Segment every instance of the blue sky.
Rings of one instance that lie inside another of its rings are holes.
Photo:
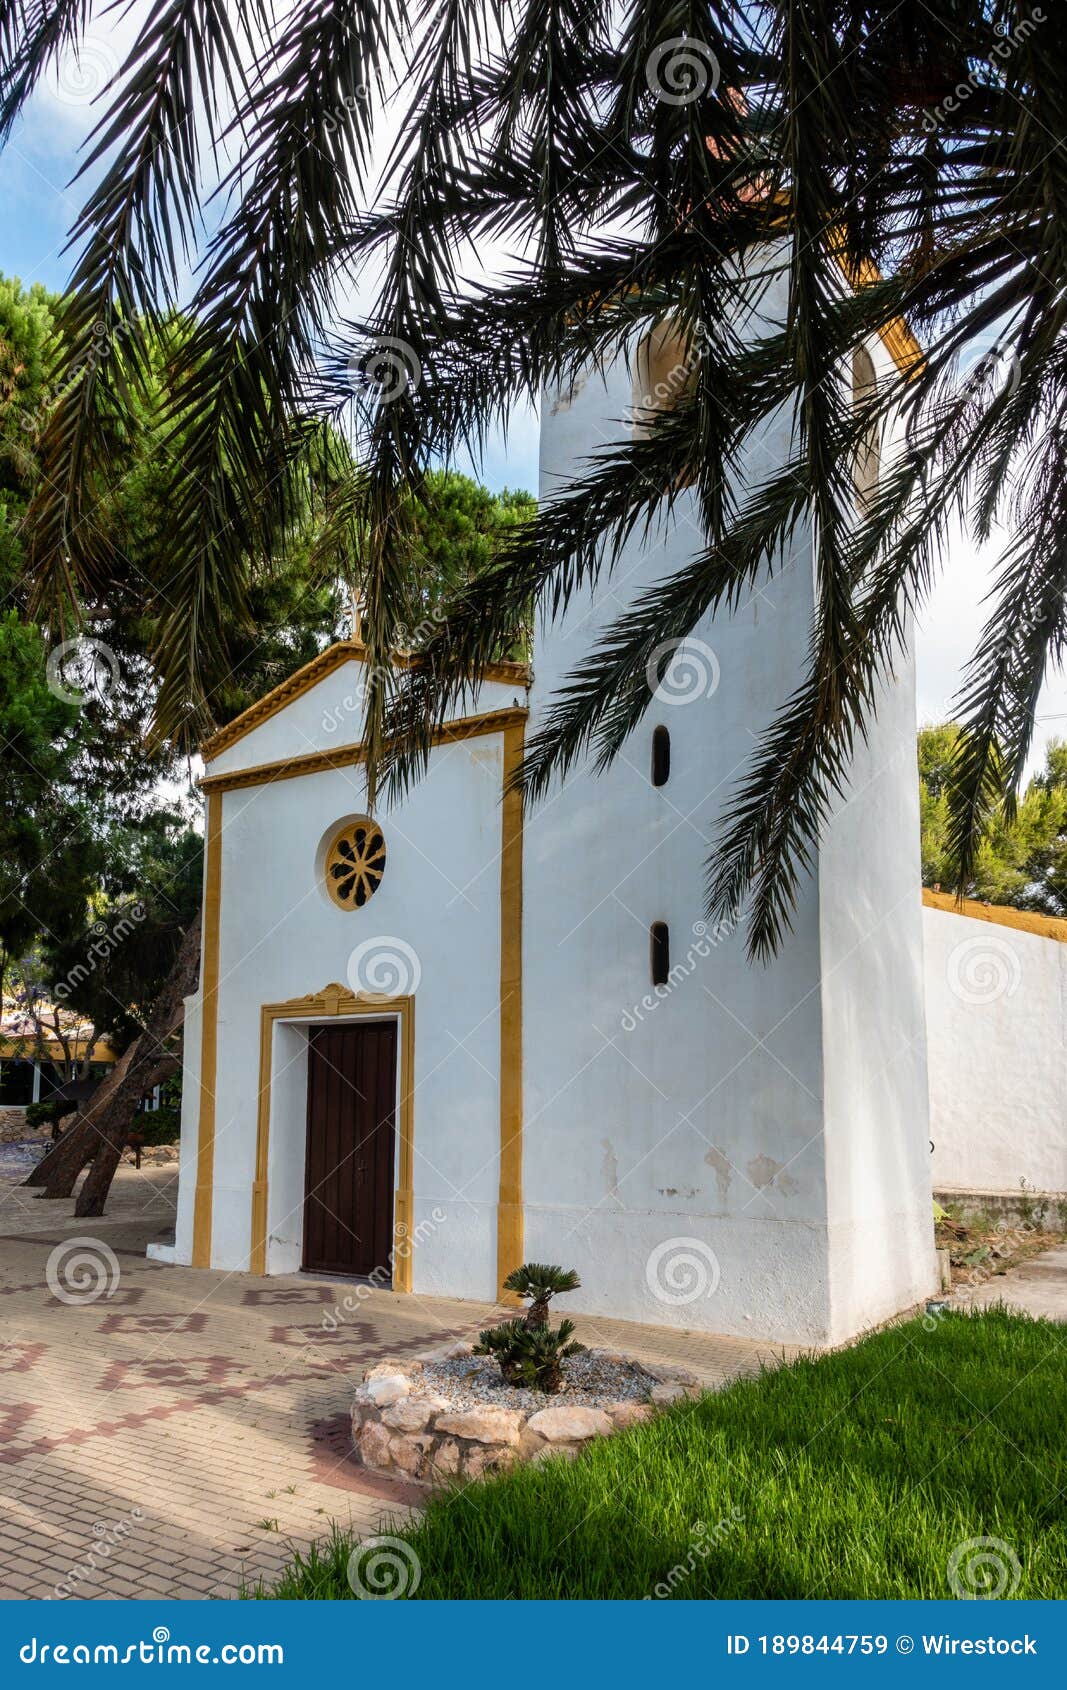
[[[84,184],[69,186],[78,166],[78,146],[89,132],[94,116],[90,98],[119,65],[117,44],[109,37],[92,41],[81,66],[62,69],[58,85],[37,92],[0,157],[0,272],[60,290],[69,275],[70,255],[65,250],[68,229],[77,212]],[[918,638],[918,719],[941,720],[948,716],[963,666],[978,639],[990,607],[983,602],[990,586],[994,554],[977,552],[966,536],[957,535],[950,545],[941,582],[921,620]],[[508,439],[494,437],[479,472],[487,485],[537,488],[537,424],[532,413],[515,417]],[[1040,761],[1047,738],[1067,735],[1067,685],[1061,675],[1047,681],[1039,706],[1033,762]]]
[[[0,157],[0,267],[6,275],[18,275],[26,285],[37,280],[56,290],[66,281],[70,259],[63,254],[70,219],[77,205],[76,197],[64,191],[72,159],[49,158],[20,145],[18,134]]]

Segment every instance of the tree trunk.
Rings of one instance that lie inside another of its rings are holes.
[[[136,1041],[103,1079],[84,1108],[77,1111],[50,1150],[27,1176],[22,1184],[46,1186],[45,1197],[65,1197],[70,1195],[78,1176],[93,1154],[98,1141],[93,1122],[106,1107],[108,1101],[121,1083],[134,1049]]]
[[[142,1067],[138,1078],[125,1084],[112,1096],[104,1114],[93,1119],[94,1141],[91,1166],[77,1198],[74,1212],[77,1217],[103,1215],[105,1202],[141,1097],[153,1087],[177,1071],[180,1065],[179,1057],[172,1053],[159,1059],[152,1068]]]
[[[110,1088],[106,1098],[100,1097],[101,1087],[91,1100],[92,1114],[78,1114],[67,1131],[23,1183],[45,1186],[38,1196],[45,1200],[69,1197],[83,1168],[96,1160],[111,1135],[112,1116],[117,1113],[117,1125],[123,1125],[122,1136],[117,1139],[116,1164],[140,1098],[156,1084],[160,1084],[178,1070],[181,1061],[176,1053],[167,1053],[158,1058],[154,1067],[146,1073],[139,1063],[135,1079],[125,1083],[128,1070],[118,1073],[121,1064],[115,1064],[116,1084]]]
[[[199,968],[200,916],[187,928],[172,972],[151,1008],[143,1028],[64,1135],[24,1183],[44,1186],[39,1196],[46,1199],[70,1196],[81,1171],[90,1160],[94,1164],[75,1205],[76,1216],[98,1216],[104,1212],[104,1204],[141,1096],[178,1069],[178,1057],[165,1043],[182,1024],[185,997],[195,989]]]

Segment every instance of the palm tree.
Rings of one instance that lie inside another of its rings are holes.
[[[956,711],[964,726],[954,781],[953,846],[966,879],[986,814],[1023,772],[1044,666],[1062,652],[1067,559],[1065,17],[1047,0],[632,0],[622,9],[603,0],[299,0],[275,17],[268,0],[150,0],[141,33],[107,99],[89,154],[100,175],[76,224],[71,330],[80,377],[60,392],[43,445],[49,481],[34,518],[37,603],[53,612],[108,586],[82,490],[109,459],[98,389],[121,414],[149,332],[165,323],[189,253],[203,249],[190,311],[196,331],[173,349],[176,402],[193,418],[172,488],[175,570],[156,648],[160,729],[172,732],[202,700],[222,602],[245,603],[243,560],[285,527],[295,446],[316,416],[350,416],[357,452],[343,504],[363,537],[367,636],[377,681],[368,719],[372,769],[402,783],[420,770],[435,722],[508,639],[532,602],[551,616],[611,569],[624,539],[695,485],[705,546],[610,625],[564,688],[530,748],[522,779],[535,795],[586,752],[608,764],[649,704],[646,667],[712,609],[733,607],[758,569],[775,568],[799,522],[813,519],[817,593],[807,672],[768,730],[730,803],[709,869],[709,916],[732,914],[749,893],[751,949],[773,951],[789,922],[800,877],[911,614],[927,596],[946,524],[960,512],[979,540],[1010,518],[993,607]],[[695,348],[693,382],[621,446],[595,454],[427,641],[423,667],[390,693],[382,676],[404,596],[405,514],[428,466],[480,441],[517,406],[596,359],[612,359],[668,318]],[[93,28],[91,0],[0,0],[0,136],[57,56]],[[838,374],[860,346],[904,320],[921,337],[925,354],[855,403]],[[784,407],[794,420],[790,458],[763,482],[739,484],[740,453],[752,427]],[[736,313],[754,268],[787,278],[786,320],[754,341],[739,338]],[[891,415],[899,415],[907,443],[857,512],[854,468]],[[491,239],[516,256],[501,282],[465,283],[471,250]],[[337,313],[338,289],[374,269],[382,276],[373,306],[356,320]],[[390,93],[403,116],[379,183],[383,108]],[[215,167],[208,141],[219,143],[222,184],[201,229]]]
[[[549,1304],[553,1296],[580,1288],[580,1278],[575,1270],[566,1270],[555,1264],[527,1263],[512,1271],[504,1281],[504,1288],[531,1303],[524,1317],[525,1326],[532,1328],[548,1326]]]

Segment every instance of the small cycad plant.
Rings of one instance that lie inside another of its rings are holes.
[[[529,1328],[523,1320],[516,1320],[482,1332],[473,1353],[495,1356],[505,1382],[510,1385],[540,1390],[548,1394],[557,1394],[564,1386],[563,1361],[585,1348],[579,1343],[569,1341],[575,1329],[573,1321],[563,1320],[557,1329],[547,1326]]]
[[[566,1270],[555,1264],[528,1263],[521,1266],[508,1275],[503,1287],[531,1303],[523,1320],[527,1327],[543,1327],[548,1325],[550,1300],[555,1295],[565,1293],[580,1288],[580,1278],[574,1269]]]
[[[564,1387],[562,1362],[585,1347],[571,1339],[575,1329],[572,1321],[564,1320],[556,1330],[548,1325],[549,1302],[554,1295],[578,1288],[580,1282],[577,1273],[553,1265],[525,1264],[510,1274],[504,1283],[507,1289],[531,1301],[525,1316],[482,1331],[473,1353],[494,1356],[506,1383],[556,1394]]]

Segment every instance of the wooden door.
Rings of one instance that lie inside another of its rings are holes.
[[[306,1270],[364,1276],[389,1272],[393,1239],[394,1154],[397,1036],[395,1021],[317,1026],[309,1031],[307,1136],[303,1265]]]

